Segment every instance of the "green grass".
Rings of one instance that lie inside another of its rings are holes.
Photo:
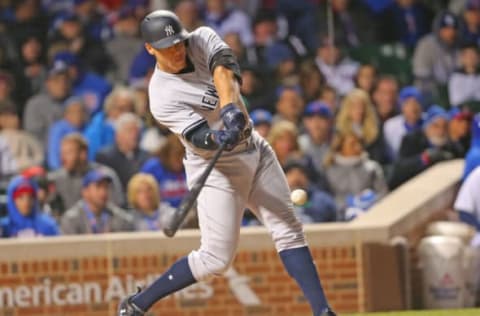
[[[450,310],[433,310],[417,311],[395,312],[388,312],[370,313],[348,314],[349,315],[343,314],[339,316],[480,316],[480,308],[477,309],[472,309]]]

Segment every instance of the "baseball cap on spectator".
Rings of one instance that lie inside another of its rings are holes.
[[[52,26],[53,30],[57,30],[61,27],[64,22],[71,21],[75,21],[79,22],[80,21],[78,16],[74,13],[69,11],[63,11],[56,15],[56,17],[54,18]]]
[[[309,172],[309,170],[307,162],[303,159],[290,158],[289,160],[288,158],[283,168],[284,173],[287,174],[290,170],[297,169],[301,170],[308,178]]]
[[[465,4],[465,9],[468,10],[480,10],[480,0],[468,0]]]
[[[423,98],[421,93],[416,87],[412,86],[407,86],[402,89],[399,94],[398,98],[398,102],[401,107],[407,99],[412,98],[416,99],[419,104],[422,105]]]
[[[446,11],[444,12],[442,12],[439,18],[439,28],[450,27],[456,29],[459,27],[459,23],[458,19],[452,12]]]
[[[72,105],[77,104],[81,104],[84,109],[85,107],[85,106],[84,102],[82,98],[77,96],[72,96],[68,98],[63,102],[63,110],[65,111]]]
[[[314,116],[319,116],[324,117],[328,119],[332,118],[332,113],[329,107],[324,103],[320,101],[313,101],[309,103],[308,103],[306,107],[304,112],[304,116],[309,116],[307,117]]]
[[[84,177],[82,186],[84,188],[88,186],[93,183],[98,183],[102,181],[107,181],[111,182],[112,180],[111,176],[107,174],[102,170],[98,169],[93,169],[87,173]]]
[[[286,44],[280,43],[274,43],[267,48],[265,55],[267,62],[270,67],[275,68],[277,67],[283,62],[291,60],[293,61],[295,58],[295,56],[293,52]]]
[[[31,181],[24,181],[18,185],[13,192],[13,199],[17,199],[20,196],[24,194],[27,194],[33,197],[34,196],[36,191],[34,186],[29,182]]]
[[[442,118],[448,121],[450,117],[448,113],[441,107],[437,105],[432,105],[428,110],[424,118],[424,121],[422,126],[424,129],[426,128],[436,120]]]
[[[285,90],[293,90],[299,94],[301,97],[303,94],[301,87],[298,85],[282,85],[276,88],[276,96],[278,100]]]
[[[65,74],[68,72],[68,68],[66,64],[64,62],[60,61],[55,61],[50,67],[47,72],[47,75],[48,77],[60,74]]]
[[[252,119],[254,127],[255,126],[257,126],[261,124],[267,124],[271,125],[272,121],[272,114],[269,112],[263,109],[259,109],[252,111],[250,114],[250,118]]]
[[[462,120],[472,120],[473,116],[473,114],[470,110],[466,109],[462,109],[458,107],[453,107],[449,112],[448,110],[449,120],[455,120],[453,119]]]
[[[77,66],[77,68],[80,64],[80,60],[77,55],[69,51],[61,51],[56,54],[55,54],[53,59],[54,63],[59,61],[62,62],[67,66]]]

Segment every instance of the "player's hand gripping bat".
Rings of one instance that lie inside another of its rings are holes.
[[[171,218],[167,221],[166,225],[163,230],[164,234],[169,237],[173,237],[177,231],[187,215],[195,203],[199,194],[212,170],[214,166],[227,146],[224,142],[217,150],[213,157],[206,168],[201,176],[184,198],[182,200],[177,210],[173,213]]]

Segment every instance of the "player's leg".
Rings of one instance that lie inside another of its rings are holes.
[[[229,266],[233,258],[238,243],[239,233],[247,193],[235,190],[231,186],[231,180],[226,179],[223,173],[215,169],[198,197],[197,204],[199,223],[201,234],[201,245],[198,251],[193,251],[187,256],[178,261],[149,287],[125,301],[126,308],[138,313],[120,313],[120,316],[132,316],[141,315],[160,299],[200,280],[204,279],[210,276],[221,275]]]
[[[295,217],[288,187],[285,177],[280,165],[276,159],[272,150],[265,142],[260,141],[262,155],[257,175],[253,183],[248,205],[252,210],[265,225],[271,234],[280,257],[289,275],[295,279],[311,306],[315,316],[326,315],[334,315],[330,308],[324,293],[316,268],[305,239],[301,223]]]

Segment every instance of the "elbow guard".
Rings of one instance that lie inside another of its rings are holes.
[[[212,132],[209,127],[207,122],[204,122],[192,130],[188,132],[185,136],[186,139],[195,146],[202,149],[210,150],[214,150],[218,148],[218,146],[211,136]]]
[[[212,57],[209,63],[209,68],[212,74],[216,66],[223,66],[229,69],[234,73],[235,77],[241,85],[242,80],[241,77],[241,72],[240,67],[234,54],[231,49],[227,48],[219,51]]]

